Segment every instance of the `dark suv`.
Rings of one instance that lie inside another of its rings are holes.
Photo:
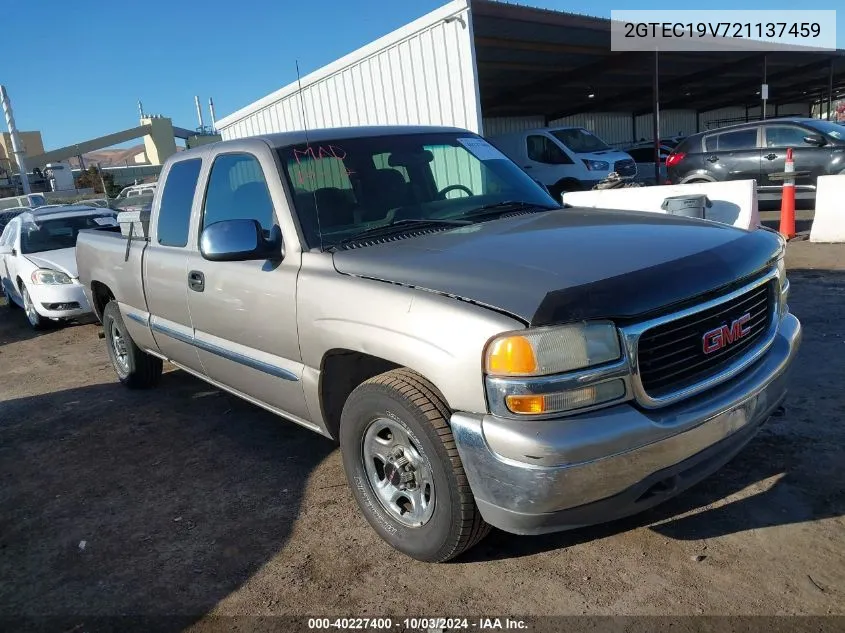
[[[780,118],[725,127],[693,135],[683,141],[666,160],[668,183],[675,184],[753,179],[757,181],[759,201],[780,200],[782,181],[769,176],[785,170],[786,149],[792,147],[796,172],[805,172],[796,177],[796,199],[815,199],[816,178],[822,175],[845,174],[845,125],[808,118]]]

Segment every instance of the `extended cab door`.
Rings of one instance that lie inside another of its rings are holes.
[[[783,180],[770,178],[771,174],[784,171],[787,148],[793,148],[794,167],[796,172],[809,172],[795,177],[796,192],[814,192],[818,176],[827,175],[829,168],[829,148],[808,144],[803,139],[808,136],[821,136],[817,131],[792,124],[773,124],[764,126],[763,177],[761,183],[761,192],[781,195]]]
[[[195,201],[197,186],[202,166],[202,158],[196,157],[172,162],[163,175],[163,189],[156,203],[159,209],[153,209],[155,228],[144,254],[143,265],[143,279],[149,315],[139,315],[129,314],[129,318],[150,318],[150,328],[161,353],[174,362],[201,373],[202,367],[193,342],[193,330],[188,306],[187,271],[188,247],[192,210],[201,200]]]
[[[741,129],[710,134],[704,137],[703,168],[710,172],[718,181],[754,179],[760,185],[761,167],[761,151],[759,143],[759,127],[755,126]]]
[[[213,156],[196,233],[188,258],[188,302],[194,328],[195,343],[207,377],[275,409],[307,421],[310,417],[306,408],[301,381],[303,370],[299,348],[296,317],[296,285],[300,264],[300,248],[288,210],[274,155],[264,141],[251,140],[232,145]],[[267,235],[274,224],[281,227],[286,256],[280,261],[261,260],[224,262],[204,260],[199,250],[199,240],[204,227],[216,222],[233,219],[256,219]]]

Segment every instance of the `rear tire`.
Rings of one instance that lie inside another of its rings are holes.
[[[162,360],[143,351],[137,346],[128,334],[117,303],[113,300],[108,303],[103,311],[102,321],[109,357],[120,381],[129,388],[149,388],[155,386],[159,381],[162,374],[163,366]]]
[[[434,387],[425,378],[408,369],[396,369],[371,378],[357,387],[348,398],[342,412],[339,438],[346,475],[360,509],[377,533],[394,548],[418,560],[429,562],[445,562],[472,547],[489,533],[491,527],[484,522],[476,505],[448,423],[449,409]],[[411,484],[406,483],[402,476],[411,478]]]

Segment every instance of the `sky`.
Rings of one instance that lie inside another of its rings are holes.
[[[171,116],[175,125],[192,129],[198,125],[193,98],[200,95],[208,125],[207,98],[213,97],[218,119],[295,80],[297,59],[303,76],[446,3],[442,0],[254,0],[242,3],[218,0],[159,0],[96,2],[91,0],[30,2],[5,2],[1,21],[7,25],[27,25],[21,29],[5,29],[7,33],[21,33],[25,40],[19,45],[7,41],[0,81],[8,89],[19,130],[41,130],[45,149],[53,149],[138,125],[137,101],[141,98],[146,112]],[[566,1],[560,0],[531,0],[518,3],[609,18],[611,9],[686,9],[675,0],[642,1],[634,7],[617,0]],[[709,0],[706,9],[764,9],[774,12],[795,8],[795,3],[784,0],[747,0],[739,6],[735,1]],[[837,46],[845,49],[845,7],[840,0],[816,0],[809,9],[840,9],[837,16]]]

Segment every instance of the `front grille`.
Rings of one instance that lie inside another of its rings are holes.
[[[620,177],[632,177],[636,175],[637,171],[635,161],[631,159],[624,159],[615,162],[614,166],[614,170]]]
[[[750,350],[769,328],[772,319],[775,281],[771,280],[733,299],[702,311],[646,330],[640,337],[638,348],[638,361],[641,385],[649,397],[657,398],[700,382],[719,372],[730,362]],[[744,325],[748,333],[737,340],[728,343],[729,335],[712,335],[705,341],[705,334],[723,326],[729,330],[734,322],[747,313],[751,316]],[[720,338],[725,345],[705,354],[705,343],[713,346],[718,345]]]

